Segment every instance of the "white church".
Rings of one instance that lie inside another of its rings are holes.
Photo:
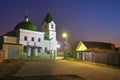
[[[33,23],[29,22],[28,14],[25,15],[24,20],[24,21],[19,23],[15,26],[14,30],[11,31],[5,34],[0,37],[0,49],[4,51],[5,51],[5,58],[8,59],[21,58],[26,56],[27,57],[39,57],[43,55],[50,56],[48,57],[53,56],[55,56],[52,58],[56,58],[54,57],[57,56],[57,48],[56,31],[56,25],[49,11],[43,22],[42,23],[41,28],[42,26],[42,31],[39,31],[37,27]]]

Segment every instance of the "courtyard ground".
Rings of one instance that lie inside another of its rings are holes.
[[[36,61],[30,61],[26,62],[24,66],[21,68],[17,74],[14,75],[17,77],[24,78],[24,80],[26,76],[26,79],[30,79],[28,78],[35,79],[33,78],[37,79],[41,78],[42,79],[48,79],[48,78],[52,80],[54,79],[55,80],[120,80],[120,69],[117,69],[104,66],[98,66],[89,64],[82,62],[78,62],[63,60],[40,60]]]
[[[8,77],[4,78],[7,80],[120,80],[120,69],[109,67],[111,66],[103,66],[92,63],[86,62],[80,62],[64,60],[51,60],[44,59],[40,60],[31,60],[25,61],[24,65],[19,70],[16,74],[8,79]]]

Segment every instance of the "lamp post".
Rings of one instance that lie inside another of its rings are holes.
[[[68,34],[67,33],[63,33],[62,35],[63,39],[64,37],[66,42],[65,45],[66,43],[64,50],[64,58],[67,58],[68,54],[67,55],[68,45]]]
[[[66,45],[68,42],[68,34],[67,33],[63,33],[62,36],[62,37],[66,39]]]
[[[62,36],[64,39],[65,37],[66,45],[68,45],[68,34],[67,33],[63,33]]]
[[[65,45],[66,49],[65,49],[67,52],[68,46],[68,35],[65,31],[62,35],[63,38],[65,38],[66,43],[66,47]]]

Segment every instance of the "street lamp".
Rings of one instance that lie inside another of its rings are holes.
[[[65,31],[62,35],[63,39],[64,37],[66,41],[66,51],[68,47],[68,35]]]
[[[62,37],[66,39],[66,45],[68,42],[68,34],[67,33],[63,33],[62,36]]]
[[[64,58],[67,58],[68,54],[67,55],[68,45],[68,34],[67,33],[63,33],[62,36],[64,39],[65,37],[66,43],[64,50],[65,50],[64,53]]]

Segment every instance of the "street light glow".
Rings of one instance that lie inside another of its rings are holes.
[[[65,39],[66,44],[65,42],[66,45],[64,49],[65,49],[66,52],[68,48],[68,34],[64,32],[62,35],[63,39],[64,37]]]
[[[58,44],[57,47],[58,48],[62,47]]]
[[[63,33],[62,36],[63,38],[67,38],[68,34],[67,36],[67,33]]]

